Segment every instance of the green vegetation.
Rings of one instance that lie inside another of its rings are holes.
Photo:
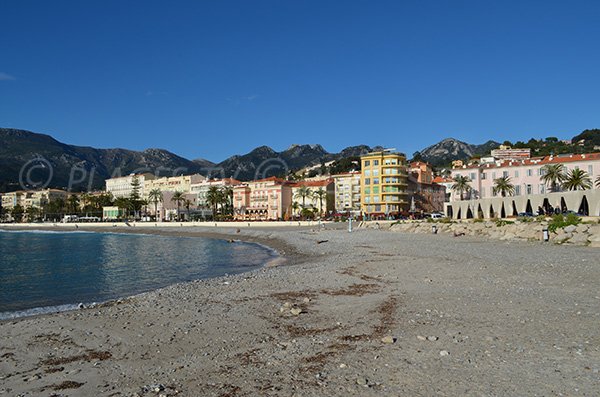
[[[511,182],[511,178],[507,176],[503,176],[494,180],[494,184],[493,191],[494,195],[500,193],[502,197],[506,197],[508,195],[512,196],[514,194],[515,190],[514,186]]]
[[[495,222],[497,227],[501,227],[507,225],[514,224],[514,222],[513,221],[503,220],[496,220],[496,222]]]
[[[557,229],[565,227],[571,225],[577,225],[581,223],[581,219],[576,214],[570,213],[565,217],[562,214],[554,215],[548,226],[548,230],[551,232],[556,232]]]
[[[470,182],[471,184],[471,179],[468,177],[460,175],[459,175],[454,178],[454,183],[451,188],[454,191],[460,195],[460,199],[464,201],[464,193],[469,192],[471,189]]]
[[[573,169],[567,174],[565,179],[563,183],[563,188],[567,190],[584,190],[591,189],[593,184],[591,179],[588,174],[584,171],[580,169]]]

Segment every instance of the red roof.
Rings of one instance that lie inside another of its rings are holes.
[[[600,153],[589,153],[585,154],[576,154],[552,156],[537,157],[521,160],[503,160],[499,162],[480,164],[467,165],[466,167],[461,167],[455,168],[456,170],[463,169],[490,168],[516,167],[521,166],[536,165],[557,164],[586,161],[600,161]]]
[[[438,176],[434,178],[432,182],[435,183],[448,183],[453,182],[453,179],[449,178],[445,178],[441,176]]]

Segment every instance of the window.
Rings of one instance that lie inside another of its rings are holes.
[[[531,195],[533,193],[532,189],[532,185],[531,184],[527,184],[526,187],[527,195]]]
[[[368,196],[366,196],[364,200],[365,203],[370,203],[370,197]]]
[[[538,171],[538,175],[541,176],[542,176],[546,174],[546,170],[543,168],[539,168]]]
[[[373,198],[373,202],[376,203],[380,202],[379,201],[379,196],[374,196]]]
[[[373,184],[375,185],[379,184],[379,178],[373,178]]]
[[[378,166],[379,164],[379,160],[373,160],[373,164],[374,166]]]
[[[492,172],[492,179],[496,179],[496,173],[494,172]]]
[[[483,172],[482,171],[480,179],[481,178],[483,180],[487,179],[486,178],[486,174],[487,173]]]
[[[365,187],[364,192],[367,196],[368,195],[372,192],[371,191],[370,187]]]
[[[509,175],[508,171],[503,171],[503,177],[505,177],[505,178],[509,176]]]
[[[365,178],[364,183],[366,185],[370,185],[370,178]]]
[[[527,169],[527,176],[532,176],[532,169]]]
[[[373,186],[373,194],[379,194],[379,186]]]
[[[519,176],[519,171],[517,170],[515,170],[514,174],[515,178],[518,178]]]
[[[545,194],[545,184],[540,184],[539,187],[539,193],[541,194]]]
[[[370,161],[369,160],[365,160],[364,162],[364,166],[368,166],[366,167],[370,166]]]
[[[588,168],[588,173],[590,176],[594,175],[593,172],[593,165],[589,165]]]
[[[373,172],[373,176],[378,176],[379,174],[379,169],[374,169]]]
[[[364,170],[364,175],[367,176],[367,177],[371,175],[371,170],[367,169],[368,170]]]
[[[476,178],[476,173],[472,172],[471,174],[470,172],[470,178],[471,180],[475,180]]]
[[[515,191],[515,195],[518,196],[521,194],[521,190],[520,187],[521,187],[520,185],[516,185],[515,187],[514,185]]]

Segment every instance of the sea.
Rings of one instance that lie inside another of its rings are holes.
[[[117,233],[102,233],[79,231],[66,232],[58,231],[10,231],[0,230],[0,320],[74,309],[78,307],[134,295],[181,282],[242,273],[259,268],[277,257],[277,253],[269,248],[258,244],[241,242],[232,243],[220,239]]]

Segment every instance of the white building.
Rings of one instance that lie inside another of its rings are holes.
[[[361,208],[361,196],[360,187],[361,171],[352,171],[347,173],[332,175],[331,178],[333,178],[335,186],[335,208],[336,212],[341,213],[349,212],[359,216]]]
[[[106,180],[106,191],[112,194],[114,198],[127,197],[131,195],[133,188],[132,183],[135,177],[140,183],[139,193],[141,197],[145,197],[146,193],[146,183],[156,178],[152,173],[143,173],[141,174],[131,174],[126,176],[111,178]]]

